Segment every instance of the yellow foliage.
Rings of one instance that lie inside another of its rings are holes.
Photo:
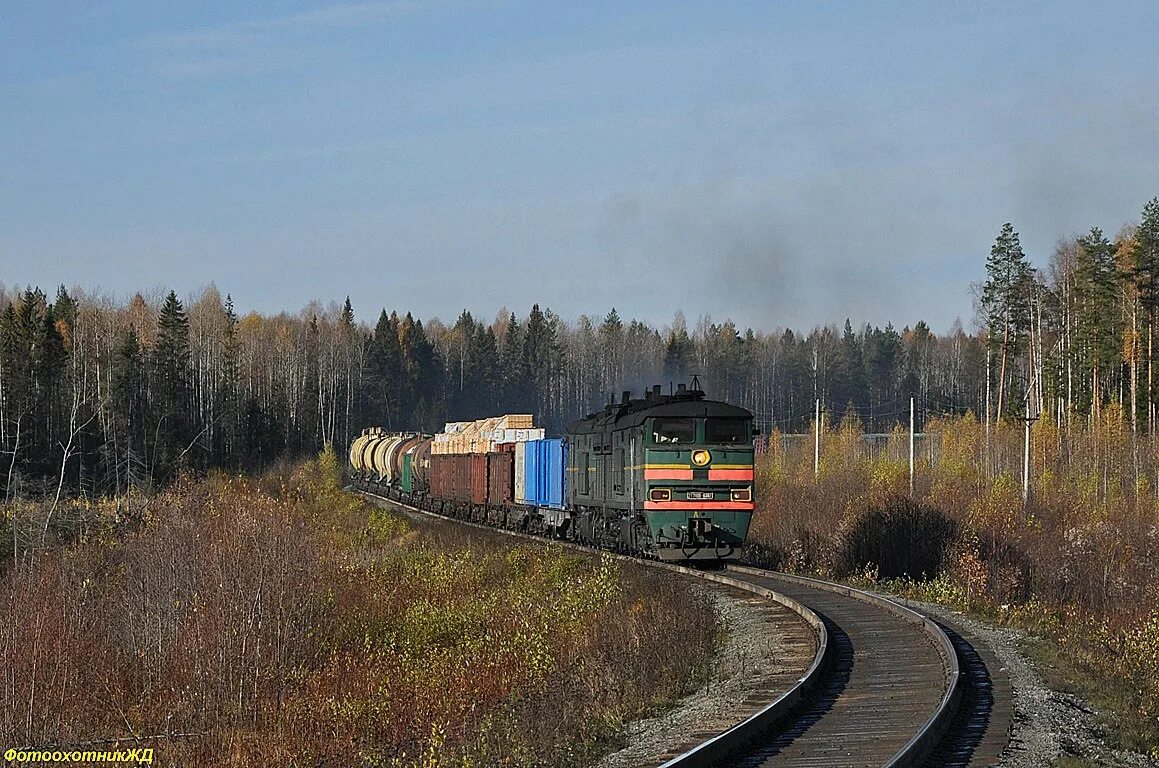
[[[909,469],[906,463],[892,461],[885,459],[873,462],[871,472],[868,502],[870,506],[883,504],[892,497],[908,495],[909,475]]]
[[[1001,475],[994,479],[994,483],[971,504],[968,514],[970,525],[975,530],[985,530],[998,534],[1011,535],[1021,526],[1025,519],[1020,484],[1011,475]]]

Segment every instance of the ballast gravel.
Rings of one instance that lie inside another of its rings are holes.
[[[689,747],[688,734],[704,732],[710,725],[719,733],[739,721],[737,710],[752,711],[751,698],[762,693],[769,702],[767,671],[801,664],[801,654],[786,654],[781,635],[773,623],[764,599],[697,586],[710,597],[728,634],[726,644],[714,661],[714,673],[710,683],[658,716],[636,721],[626,727],[627,746],[597,762],[598,768],[639,768],[658,765]],[[1116,749],[1108,743],[1108,731],[1089,704],[1076,695],[1050,690],[1018,646],[1027,636],[1021,631],[989,625],[941,605],[905,600],[886,595],[913,609],[966,630],[986,643],[1005,667],[1014,693],[1014,715],[1010,739],[995,768],[1043,768],[1069,756],[1101,768],[1159,768],[1159,762],[1142,753]]]
[[[1088,703],[1077,696],[1048,689],[1033,664],[1019,649],[1019,643],[1026,638],[1025,632],[988,625],[940,605],[904,600],[897,600],[913,609],[954,626],[962,627],[986,643],[1006,668],[1014,692],[1014,717],[1010,741],[998,764],[998,768],[1042,768],[1064,757],[1079,758],[1094,766],[1134,768],[1156,768],[1159,763],[1144,754],[1116,749],[1108,743],[1108,732]]]
[[[725,645],[714,659],[711,679],[707,686],[682,699],[671,709],[657,716],[633,722],[627,726],[625,734],[628,746],[607,756],[597,764],[599,768],[638,768],[657,765],[739,722],[779,696],[811,663],[816,648],[800,641],[813,637],[803,622],[787,637],[783,624],[776,623],[776,615],[785,610],[760,597],[730,590],[709,589],[698,586],[712,601],[727,632]]]
[[[625,730],[626,747],[604,757],[597,768],[632,768],[655,766],[692,746],[687,736],[711,730],[719,732],[739,721],[738,711],[753,711],[752,698],[761,691],[771,701],[764,672],[786,665],[785,647],[762,600],[698,586],[710,597],[728,633],[726,645],[717,656],[711,684],[680,700],[673,708],[657,716],[631,723]],[[1117,749],[1110,744],[1107,730],[1088,703],[1076,695],[1050,690],[1018,645],[1027,637],[1022,631],[989,625],[940,605],[904,600],[898,602],[966,631],[987,644],[1009,675],[1014,697],[1014,718],[1009,742],[996,768],[1043,768],[1068,757],[1099,768],[1159,768],[1159,763],[1145,754]],[[794,664],[801,664],[802,654],[796,653]]]

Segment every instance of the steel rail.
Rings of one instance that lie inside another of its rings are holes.
[[[817,650],[809,667],[793,686],[767,705],[741,722],[662,764],[661,768],[707,768],[742,754],[773,734],[778,725],[790,720],[809,699],[822,682],[833,673],[835,651],[832,637],[822,617],[800,600],[748,580],[659,561],[643,559],[564,541],[548,539],[548,543],[589,554],[597,552],[615,559],[669,571],[747,591],[781,604],[801,617],[817,634]],[[729,564],[727,570],[752,578],[776,579],[845,596],[888,613],[921,630],[933,645],[944,664],[943,692],[935,709],[911,738],[881,765],[885,768],[911,768],[922,764],[952,725],[962,694],[958,657],[952,642],[937,624],[926,617],[889,599],[844,585],[738,565]],[[452,517],[416,507],[372,492],[355,489],[357,493],[383,501],[425,516],[544,544],[544,537]]]
[[[952,641],[937,623],[913,610],[885,597],[841,584],[738,565],[729,564],[728,569],[734,572],[759,578],[776,580],[837,594],[874,607],[893,615],[921,630],[932,644],[942,662],[943,670],[941,697],[928,717],[909,740],[881,764],[885,768],[909,768],[922,765],[949,730],[958,711],[963,694],[963,686],[957,651]]]

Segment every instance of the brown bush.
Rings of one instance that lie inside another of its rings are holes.
[[[883,513],[882,500],[901,489],[908,436],[897,431],[874,449],[847,429],[823,434],[820,472],[814,475],[812,441],[777,435],[756,468],[757,508],[746,553],[784,568],[825,574],[860,572],[870,561],[880,567],[882,576],[933,574],[941,551],[941,576],[922,593],[928,598],[955,602],[1026,622],[1050,636],[1109,684],[1129,690],[1130,706],[1142,732],[1159,739],[1159,677],[1153,673],[1154,646],[1141,641],[1155,622],[1153,610],[1159,597],[1159,438],[1133,434],[1116,407],[1107,407],[1098,422],[1039,420],[1031,430],[1031,478],[1029,503],[1022,501],[1023,425],[998,422],[987,430],[972,416],[930,421],[918,446],[913,504],[928,511],[926,521]],[[1121,648],[1138,648],[1139,663],[1123,663]],[[956,541],[946,550],[948,525],[956,526]],[[918,532],[931,525],[929,542]],[[915,562],[905,550],[915,546]]]
[[[719,634],[711,605],[668,578],[551,548],[484,544],[478,535],[453,526],[429,540],[410,532],[406,523],[340,491],[332,457],[302,467],[281,466],[258,482],[222,475],[184,483],[149,500],[134,524],[75,539],[68,547],[33,549],[0,579],[0,605],[9,619],[0,626],[0,740],[15,746],[75,745],[109,739],[153,737],[159,761],[172,764],[272,765],[435,765],[443,762],[521,765],[579,765],[614,741],[621,723],[696,686],[709,674],[706,663]]]
[[[838,534],[838,551],[840,572],[846,575],[861,573],[872,567],[881,578],[909,577],[925,581],[938,575],[957,532],[957,524],[937,509],[902,496],[892,496],[882,503],[874,505],[857,514],[850,525]]]

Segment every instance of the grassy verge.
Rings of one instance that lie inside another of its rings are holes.
[[[872,581],[863,576],[848,580],[854,585],[881,590],[904,598],[941,604],[964,612],[973,618],[994,625],[1012,628],[1026,633],[1018,649],[1034,663],[1046,686],[1053,690],[1076,695],[1090,703],[1100,722],[1106,726],[1111,739],[1111,746],[1146,753],[1159,760],[1159,725],[1147,712],[1146,695],[1153,682],[1128,668],[1138,666],[1138,660],[1120,658],[1119,653],[1140,653],[1139,648],[1123,648],[1123,637],[1115,638],[1104,627],[1075,624],[1073,618],[1034,603],[1013,607],[978,599],[966,599],[961,590],[942,577],[926,582],[907,579]],[[1088,764],[1078,760],[1075,766]]]
[[[317,462],[278,469],[257,480],[220,476],[181,485],[141,503],[130,516],[99,510],[68,536],[22,548],[0,579],[0,611],[10,618],[0,628],[0,741],[11,746],[70,746],[111,739],[149,737],[162,763],[236,765],[503,766],[584,765],[616,745],[622,725],[700,686],[719,635],[712,604],[666,577],[549,547],[507,546],[487,548],[443,537],[430,541],[403,520],[340,491],[332,455]]]
[[[749,558],[757,564],[840,579],[862,578],[915,598],[968,610],[995,622],[1027,631],[1034,639],[1030,651],[1054,685],[1083,694],[1103,716],[1118,745],[1159,756],[1159,483],[1159,442],[1132,435],[1128,426],[1109,411],[1103,422],[1063,430],[1044,420],[1032,427],[1032,484],[1028,503],[1023,500],[1020,477],[1000,469],[1022,453],[1022,426],[998,423],[987,430],[972,417],[928,423],[929,450],[918,454],[911,491],[906,434],[897,432],[875,448],[867,447],[854,423],[822,434],[820,463],[814,468],[812,451],[773,438],[756,465],[758,507],[750,534]]]

